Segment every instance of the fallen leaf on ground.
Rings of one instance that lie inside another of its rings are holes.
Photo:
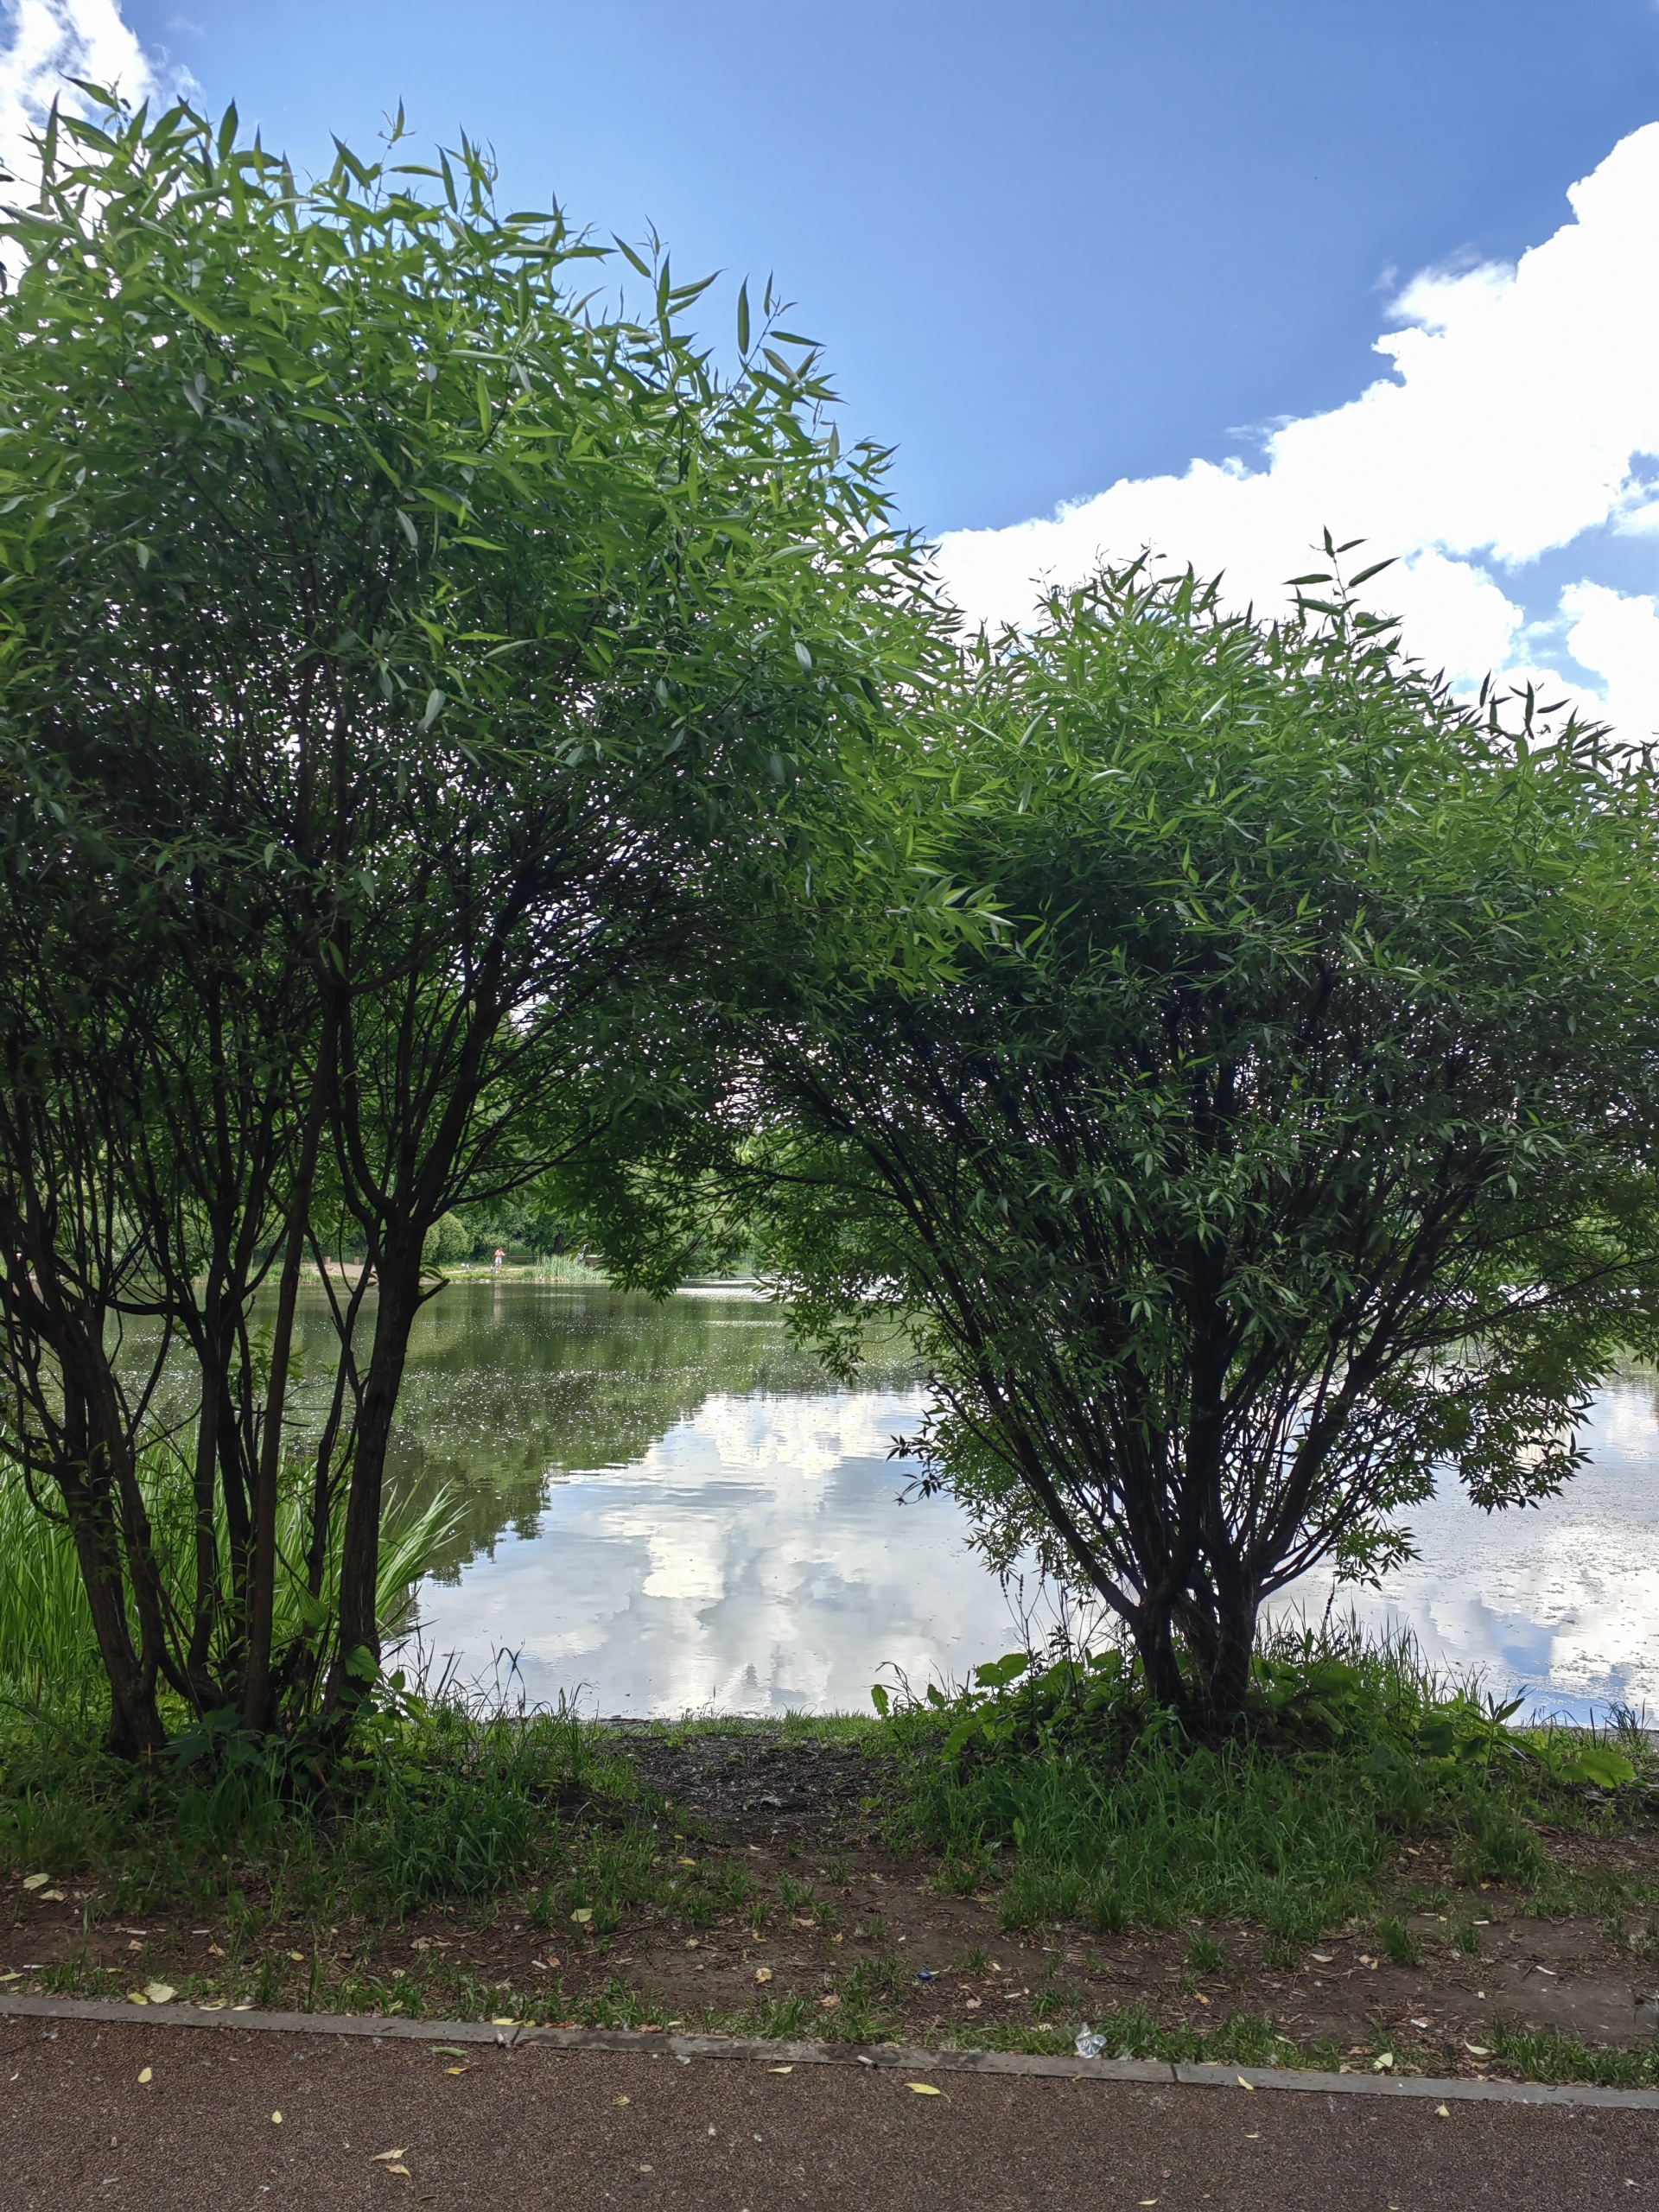
[[[48,1873],[38,1872],[27,1875],[22,1878],[22,1887],[27,1891],[35,1891],[47,1885],[52,1878]]]
[[[1239,2086],[1245,2090],[1254,2093],[1255,2086],[1240,2074],[1236,2078]]]
[[[446,2073],[450,2075],[456,2076],[464,2075],[467,2071],[474,2070],[471,2064],[461,2064],[446,2069]]]
[[[60,1902],[65,1901],[65,1891],[54,1888],[45,1890],[40,1893],[42,1901]]]
[[[1379,2055],[1373,2063],[1373,2070],[1380,2071],[1392,2069],[1395,2063],[1395,2055],[1390,2050]]]
[[[399,2164],[388,2166],[385,2170],[388,2174],[400,2175],[404,2177],[411,2177],[409,2169],[405,2165]]]
[[[432,2055],[461,2057],[465,2055],[460,2046],[435,2045],[430,2047]]]
[[[761,1967],[755,1971],[754,1979],[758,1985],[768,1983],[773,1979],[773,1972],[770,1967]]]
[[[1466,2043],[1465,2048],[1470,2054],[1478,2057],[1484,2057],[1491,2055],[1490,2048]]]
[[[830,2012],[839,2009],[842,2001],[838,1995],[831,1993],[823,1997],[819,2000],[821,2009]]]
[[[287,1955],[290,1961],[298,1962],[304,1962],[304,1954],[296,1950],[290,1950]]]
[[[573,1910],[570,1916],[573,1923],[583,1925],[589,1923],[593,1918],[593,1909],[582,1908]]]
[[[407,2151],[403,2148],[393,2148],[381,2153],[371,2155],[370,2163],[380,2163],[402,2160],[407,2156]]]
[[[143,1992],[129,1992],[129,2001],[136,2005],[143,2005],[148,2004],[149,2000]]]
[[[786,2075],[792,2072],[792,2065],[786,2064],[771,2067],[768,2070],[773,2075]]]
[[[282,2124],[283,2116],[280,2110],[275,2110],[270,2116],[272,2124],[278,2125]]]
[[[150,2066],[147,2065],[140,2070],[137,2078],[141,2084],[149,2083],[153,2078],[153,2070]]]
[[[906,2085],[912,2093],[928,2096],[937,2096],[942,2094],[941,2091],[932,2084],[912,2082]]]
[[[613,2097],[613,2105],[619,2107],[625,2107],[630,2105],[632,2100],[626,2094],[620,2094]]]
[[[1436,2107],[1436,2116],[1450,2118],[1449,2107],[1444,2104]]]
[[[153,1981],[145,1985],[144,1995],[148,2002],[157,2005],[162,2005],[170,2002],[177,1993],[173,1986],[159,1981]]]

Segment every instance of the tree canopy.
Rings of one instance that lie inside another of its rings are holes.
[[[728,1181],[755,1206],[799,1321],[852,1368],[863,1315],[887,1307],[904,1315],[938,1382],[936,1410],[910,1449],[969,1507],[992,1560],[1007,1566],[1027,1548],[1108,1605],[1135,1640],[1153,1694],[1201,1728],[1228,1727],[1243,1707],[1259,1606],[1319,1561],[1372,1576],[1409,1547],[1402,1516],[1450,1468],[1484,1507],[1535,1502],[1573,1472],[1587,1394],[1620,1349],[1653,1342],[1659,1259],[1653,1167],[1659,1127],[1659,912],[1650,763],[1581,722],[1548,722],[1532,700],[1464,706],[1400,652],[1392,626],[1363,612],[1332,564],[1286,622],[1224,613],[1215,588],[1138,563],[1052,598],[1035,632],[979,643],[953,696],[929,709],[935,754],[950,762],[927,833],[937,866],[995,900],[1003,927],[963,933],[949,980],[907,988],[825,965],[796,1001],[747,1031],[753,1088],[731,1104]]]
[[[703,286],[676,283],[668,260],[622,247],[643,310],[593,295],[608,256],[554,213],[499,213],[478,151],[364,164],[346,149],[321,181],[182,106],[154,118],[111,107],[99,122],[54,118],[42,140],[39,197],[0,224],[16,276],[0,315],[0,739],[5,762],[4,927],[19,958],[1,1018],[15,1111],[0,1128],[0,1281],[10,1449],[84,1535],[124,1749],[156,1740],[158,1679],[200,1710],[234,1707],[253,1728],[306,1711],[328,1654],[336,1703],[378,1650],[375,1565],[385,1455],[430,1228],[455,1205],[511,1192],[605,1128],[628,1090],[675,1080],[674,1050],[652,1033],[653,982],[694,963],[710,980],[834,848],[805,834],[865,775],[885,694],[938,656],[938,627],[912,543],[888,522],[878,450],[840,452],[815,351],[740,296],[737,369],[724,376],[685,321]],[[320,1437],[289,1433],[284,1387],[301,1270],[350,1245],[367,1263],[334,1286],[340,1351],[334,1412]],[[113,1365],[111,1332],[138,1313],[160,1319],[201,1375],[194,1433],[162,1435]],[[140,1457],[153,1446],[192,1488],[199,1537],[194,1589],[161,1592],[149,1569]],[[306,1586],[307,1633],[272,1650],[272,1592],[283,1573]],[[278,1558],[276,1494],[285,1482],[306,1492],[306,1557]]]

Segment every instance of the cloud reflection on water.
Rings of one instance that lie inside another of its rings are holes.
[[[1599,1394],[1583,1439],[1592,1461],[1560,1495],[1535,1510],[1484,1515],[1451,1485],[1411,1516],[1421,1556],[1372,1592],[1338,1592],[1337,1610],[1350,1605],[1370,1625],[1408,1626],[1429,1657],[1456,1668],[1479,1668],[1494,1692],[1526,1691],[1531,1709],[1582,1718],[1615,1701],[1659,1709],[1659,1430],[1653,1380],[1630,1376]],[[1329,1577],[1311,1576],[1288,1595],[1292,1606],[1317,1619],[1330,1593]]]
[[[464,1536],[420,1595],[427,1649],[456,1656],[463,1678],[489,1677],[497,1650],[516,1651],[525,1689],[537,1701],[582,1690],[589,1709],[644,1714],[708,1707],[752,1713],[795,1707],[865,1710],[878,1668],[896,1663],[915,1680],[961,1675],[1015,1640],[1007,1599],[965,1544],[962,1517],[946,1499],[896,1503],[905,1477],[886,1457],[893,1434],[912,1427],[923,1395],[897,1359],[862,1392],[837,1391],[787,1340],[778,1313],[753,1299],[650,1301],[527,1284],[456,1284],[427,1311],[405,1393],[400,1464],[405,1483],[459,1484],[469,1504]],[[1535,1707],[1579,1714],[1616,1700],[1659,1708],[1659,1430],[1653,1380],[1630,1377],[1600,1395],[1586,1440],[1592,1462],[1561,1496],[1535,1511],[1484,1516],[1452,1487],[1413,1516],[1421,1557],[1374,1592],[1338,1592],[1371,1625],[1408,1626],[1433,1662],[1484,1671],[1491,1689],[1527,1688]],[[1287,1595],[1289,1605],[1316,1620],[1330,1596],[1329,1579],[1313,1575]]]
[[[792,1708],[866,1710],[879,1667],[897,1663],[919,1684],[931,1675],[957,1675],[1009,1643],[1009,1609],[998,1585],[963,1543],[961,1516],[944,1499],[897,1503],[903,1477],[886,1459],[891,1436],[913,1422],[921,1395],[915,1390],[785,1397],[715,1393],[627,1468],[569,1477],[549,1488],[537,1535],[499,1540],[491,1560],[450,1587],[429,1583],[421,1594],[423,1635],[431,1649],[463,1653],[462,1675],[486,1672],[495,1649],[515,1649],[525,1690],[537,1701],[578,1690],[605,1713],[674,1713],[704,1707],[756,1714]]]

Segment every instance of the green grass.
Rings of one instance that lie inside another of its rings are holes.
[[[1640,1785],[1659,1773],[1651,1749],[1630,1731],[1614,1742],[1562,1731],[1513,1731],[1470,1683],[1438,1680],[1409,1643],[1369,1643],[1351,1628],[1325,1637],[1279,1638],[1263,1649],[1251,1726],[1236,1740],[1215,1746],[1187,1742],[1141,1702],[1128,1670],[1072,1666],[894,1711],[888,1724],[897,1754],[888,1834],[939,1855],[938,1887],[959,1894],[993,1886],[1006,1928],[1027,1930],[1064,1922],[1108,1933],[1230,1921],[1265,1929],[1268,1962],[1292,1966],[1326,1929],[1375,1918],[1382,1950],[1400,1965],[1416,1963],[1416,1944],[1393,1895],[1402,1888],[1400,1847],[1408,1839],[1436,1840],[1458,1885],[1498,1884],[1545,1910],[1588,1904],[1592,1884],[1567,1885],[1541,1838],[1539,1827],[1610,1833],[1652,1821],[1652,1802]],[[1644,1888],[1611,1881],[1592,1907],[1605,1913],[1646,1897]],[[1577,1779],[1589,1758],[1637,1784],[1609,1792]]]
[[[874,1714],[817,1714],[791,1709],[777,1719],[756,1719],[701,1713],[653,1724],[653,1735],[677,1748],[712,1739],[747,1738],[757,1735],[783,1744],[806,1739],[877,1753],[888,1748],[892,1733],[887,1725]]]
[[[564,1712],[477,1713],[453,1702],[407,1698],[366,1726],[325,1790],[298,1797],[276,1769],[241,1776],[122,1769],[96,1752],[97,1717],[0,1707],[0,1861],[86,1883],[103,1923],[184,1904],[221,1930],[212,1980],[168,1968],[181,1998],[447,2017],[665,2027],[673,2020],[605,1964],[613,1937],[667,1940],[721,1923],[764,1928],[785,1912],[836,1926],[846,1863],[806,1840],[799,1860],[770,1874],[683,1842],[694,1825],[643,1781],[624,1736]],[[789,1730],[868,1749],[889,1837],[946,1894],[992,1894],[1005,1927],[1179,1929],[1187,1977],[1227,1977],[1265,1934],[1269,1959],[1292,1963],[1332,1924],[1372,1928],[1377,1950],[1403,1965],[1417,1957],[1411,1915],[1427,1908],[1446,1913],[1446,1940],[1474,1952],[1482,1940],[1462,1883],[1502,1883],[1514,1903],[1593,1911],[1609,1927],[1656,1900],[1635,1873],[1569,1878],[1556,1847],[1561,1830],[1613,1837],[1653,1820],[1652,1800],[1639,1788],[1609,1795],[1554,1781],[1543,1761],[1499,1745],[1477,1758],[1378,1756],[1375,1734],[1322,1741],[1283,1729],[1220,1748],[1190,1746],[1154,1728],[1112,1746],[1064,1737],[945,1748],[950,1717],[927,1707],[880,1719],[792,1720]],[[819,1988],[685,2022],[741,2033],[865,2042],[918,2034],[905,2017],[912,1981],[880,1914],[854,1923]],[[1254,2012],[1174,2029],[1131,2005],[1096,2020],[1113,2056],[1325,2067],[1341,2063],[1325,2045],[1294,2045]],[[512,1916],[562,1967],[527,1989],[387,1942],[407,1916],[422,1911],[486,1927],[510,1901]],[[1536,2078],[1648,2083],[1653,2053],[1600,2053],[1559,2038],[1492,2030],[1494,2064]],[[1081,1999],[1055,1968],[1036,2001],[1037,2023],[960,2023],[925,2032],[977,2048],[1069,2052]],[[73,1958],[52,1970],[52,1986],[76,1993],[122,1993],[122,1973]],[[777,1726],[703,1718],[662,1732],[674,1740],[780,1732]],[[1399,1847],[1423,1843],[1439,1889],[1428,1898]],[[1401,2047],[1400,2069],[1436,2070],[1433,2061]]]
[[[1626,2088],[1659,2088],[1659,2039],[1634,2048],[1590,2046],[1551,2030],[1524,2030],[1495,2023],[1484,2031],[1484,2041],[1500,2066],[1525,2078],[1570,2084]]]

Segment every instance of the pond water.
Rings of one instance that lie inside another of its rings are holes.
[[[604,1713],[865,1709],[879,1669],[901,1668],[915,1682],[954,1676],[1020,1640],[1009,1600],[965,1543],[963,1519],[947,1499],[899,1501],[906,1473],[887,1457],[893,1437],[913,1426],[925,1396],[903,1358],[871,1369],[861,1390],[837,1389],[790,1341],[776,1309],[748,1293],[686,1293],[661,1305],[601,1287],[517,1280],[455,1281],[422,1312],[411,1345],[391,1475],[401,1490],[453,1489],[465,1505],[460,1532],[417,1594],[424,1654],[467,1681],[518,1686],[537,1702],[567,1694]],[[1375,1626],[1409,1627],[1433,1661],[1484,1669],[1489,1688],[1525,1690],[1530,1707],[1580,1716],[1615,1701],[1659,1706],[1659,1384],[1630,1377],[1601,1394],[1587,1439],[1593,1460],[1562,1496],[1535,1511],[1487,1516],[1445,1493],[1414,1516],[1422,1556],[1375,1592],[1336,1593]],[[1313,1576],[1289,1597],[1312,1619],[1332,1595]],[[327,1329],[320,1294],[303,1319],[307,1333]]]

